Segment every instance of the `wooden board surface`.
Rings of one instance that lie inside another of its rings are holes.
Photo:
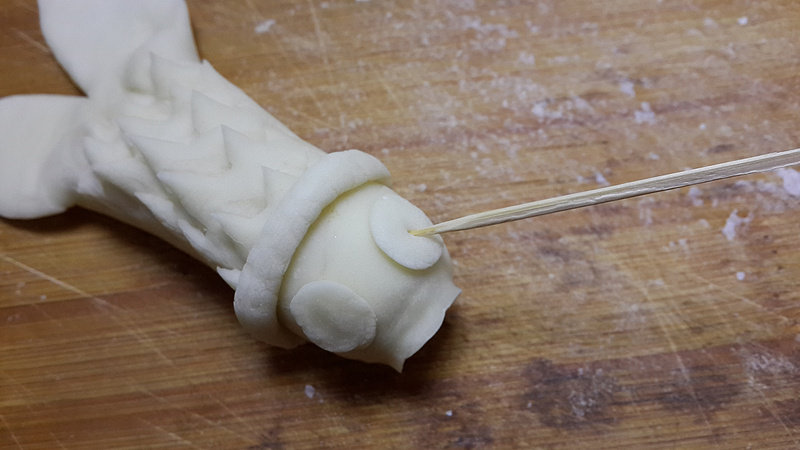
[[[397,374],[389,368],[344,360],[309,346],[290,351],[267,348],[242,332],[232,312],[232,292],[214,273],[155,238],[83,209],[35,221],[0,221],[0,446],[14,448],[87,448],[179,446],[209,448],[371,447],[375,448],[682,447],[766,448],[800,446],[800,200],[777,174],[765,174],[445,236],[456,265],[455,282],[463,291],[438,334]],[[305,139],[328,151],[357,148],[379,157],[393,173],[396,189],[438,221],[467,213],[800,146],[800,9],[796,1],[646,0],[436,1],[190,1],[189,6],[201,54],[228,78]],[[32,0],[2,0],[0,11],[0,95],[27,93],[79,94],[44,46]]]

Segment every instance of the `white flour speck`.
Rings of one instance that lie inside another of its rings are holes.
[[[538,102],[532,107],[531,111],[534,115],[540,118],[544,118],[546,114],[545,110],[545,106],[546,102]]]
[[[540,30],[540,27],[534,24],[530,21],[526,21],[525,23],[528,30],[531,34],[538,34]]]
[[[736,276],[737,280],[742,281],[745,279],[746,275],[746,273],[741,271],[736,272]]]
[[[559,109],[548,109],[547,105],[547,101],[542,101],[538,102],[531,108],[531,112],[540,120],[559,119],[563,118],[563,112]]]
[[[730,126],[726,125],[722,125],[717,129],[717,133],[721,136],[726,137],[730,137],[734,134],[733,130]]]
[[[751,216],[743,217],[738,216],[738,210],[734,209],[731,213],[728,218],[724,226],[721,231],[728,241],[732,241],[736,237],[738,229],[744,225],[746,225],[752,220]]]
[[[307,398],[311,399],[312,398],[313,398],[316,392],[315,388],[311,385],[305,385],[304,392]]]
[[[777,355],[770,353],[749,353],[744,355],[744,363],[746,371],[751,375],[760,376],[764,376],[786,374],[793,375],[798,372],[798,368],[792,360],[782,355]]]
[[[620,92],[630,97],[634,97],[636,96],[635,87],[634,83],[628,80],[623,80],[625,81],[620,82],[619,87]]]
[[[562,119],[571,119],[582,113],[595,111],[592,106],[588,101],[578,96],[574,95],[567,99],[551,100],[547,99],[538,101],[530,108],[530,112],[541,122],[547,122]]]
[[[548,59],[548,62],[555,64],[567,64],[567,63],[580,60],[580,57],[576,55],[574,56],[559,55]]]
[[[780,168],[774,172],[783,179],[783,187],[790,195],[795,196],[800,196],[800,173],[793,169],[789,168]]]
[[[572,105],[576,110],[583,111],[593,111],[592,106],[584,99],[579,96],[573,96],[569,99],[572,103]]]
[[[653,199],[651,198],[644,198],[638,202],[638,210],[639,218],[645,226],[653,225],[653,209],[652,211]]]
[[[503,24],[484,23],[480,17],[465,16],[461,18],[462,24],[464,30],[471,30],[475,31],[477,35],[477,39],[469,41],[474,49],[481,51],[497,51],[505,48],[507,39],[518,37],[518,33],[513,29],[509,29],[507,25]]]
[[[742,26],[747,25],[749,21],[748,17],[744,16],[739,18],[738,17],[737,23]]]
[[[649,102],[641,102],[641,110],[634,111],[634,119],[637,124],[653,124],[656,122],[655,115],[650,106]]]
[[[445,413],[446,416],[448,417],[452,417],[453,415],[453,411],[451,410],[447,410]]]
[[[704,202],[701,196],[702,192],[699,188],[695,187],[691,187],[688,192],[688,196],[691,200],[693,206],[702,206]]]
[[[260,23],[255,26],[254,30],[256,34],[263,34],[269,32],[271,28],[275,25],[276,21],[273,19],[269,19]]]
[[[692,29],[687,30],[686,34],[689,36],[693,36],[702,37],[703,35],[704,34],[700,31],[694,28],[690,28]]]
[[[520,52],[518,58],[518,62],[519,62],[523,64],[532,66],[535,65],[535,55],[527,52]]]
[[[605,186],[610,184],[600,171],[596,172],[595,173],[595,179],[596,183]]]
[[[701,130],[706,130],[707,127],[705,123],[702,123],[697,127]]]

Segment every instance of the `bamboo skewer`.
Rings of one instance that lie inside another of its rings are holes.
[[[800,164],[800,148],[761,155],[654,177],[591,190],[473,214],[440,223],[426,228],[410,231],[414,236],[427,236],[447,232],[470,229],[533,217],[578,208],[659,192],[675,189],[732,177],[768,171],[793,165]]]

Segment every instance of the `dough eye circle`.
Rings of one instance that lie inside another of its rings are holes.
[[[420,209],[396,194],[382,196],[374,202],[370,212],[370,229],[372,237],[377,246],[388,256],[397,263],[409,269],[416,270],[424,270],[434,265],[441,257],[443,249],[443,242],[440,236],[421,237],[412,235],[408,231],[424,228],[433,224]]]
[[[319,347],[331,352],[340,353],[354,350],[370,344],[375,337],[377,318],[370,305],[361,297],[345,286],[332,281],[321,280],[308,283],[301,287],[291,300],[289,307],[292,315],[308,339]]]

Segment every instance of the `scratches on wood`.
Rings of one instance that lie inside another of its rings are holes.
[[[19,450],[24,448],[15,434],[8,423],[4,415],[0,414],[0,422],[3,426],[8,432],[11,439],[13,443]]]
[[[37,40],[33,38],[29,35],[23,31],[19,29],[12,29],[15,35],[17,36],[38,50],[45,54],[50,55],[51,53],[50,49]]]
[[[69,291],[79,295],[80,297],[92,298],[93,296],[84,291],[81,290],[76,287],[36,269],[17,260],[5,254],[0,254],[0,259],[21,269],[37,277],[41,278]]]
[[[236,323],[230,289],[210,271],[162,243],[106,218],[77,210],[34,222],[0,221],[0,448],[160,447],[243,448],[512,448],[651,447],[788,448],[800,446],[800,261],[797,257],[799,198],[788,191],[778,175],[766,174],[584,210],[445,237],[462,294],[446,317],[444,328],[397,374],[390,369],[349,361],[306,345],[289,351],[269,348],[249,338]],[[800,42],[795,33],[800,17],[796,0],[763,2],[587,0],[525,2],[300,0],[227,2],[188,1],[202,57],[300,135],[329,152],[352,145],[376,155],[391,168],[396,187],[436,219],[583,190],[603,182],[630,180],[798,146]],[[10,0],[0,14],[0,95],[43,93],[74,95],[78,92],[41,43],[34,1]],[[730,242],[720,231],[734,209],[753,218]],[[255,24],[270,22],[269,32],[255,33]]]

